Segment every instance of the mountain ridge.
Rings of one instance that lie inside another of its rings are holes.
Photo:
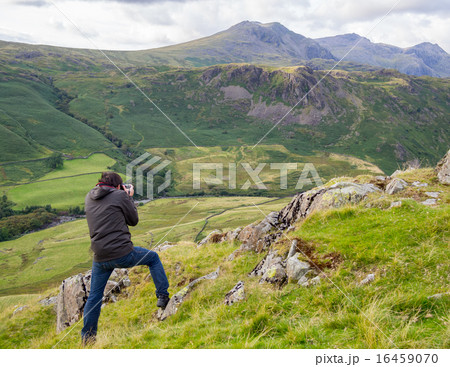
[[[450,77],[450,55],[438,45],[427,42],[404,48],[382,43],[373,43],[369,39],[353,33],[313,39],[294,32],[277,22],[263,23],[252,21],[243,21],[215,34],[186,42],[157,48],[132,51],[121,51],[103,50],[118,63],[138,65],[166,65],[186,67],[197,67],[233,63],[250,63],[271,66],[283,66],[308,65],[315,69],[330,69],[340,59],[358,42],[358,44],[336,68],[366,71],[369,65],[373,68],[392,68],[408,75],[442,77]],[[0,49],[6,50],[12,48],[42,50],[48,53],[75,52],[89,57],[94,50],[42,45],[31,45],[13,42],[0,41]],[[19,59],[23,57],[38,57],[43,55],[26,53],[15,55]]]

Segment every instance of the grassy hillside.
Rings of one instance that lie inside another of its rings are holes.
[[[258,284],[258,279],[246,276],[265,254],[245,253],[231,262],[225,258],[238,247],[238,243],[211,244],[198,248],[191,242],[183,242],[161,253],[171,284],[170,292],[174,294],[191,280],[215,270],[220,265],[219,279],[199,283],[175,315],[160,323],[155,318],[156,306],[153,283],[145,279],[148,271],[144,267],[131,271],[132,287],[118,301],[103,308],[100,320],[97,348],[449,348],[448,312],[450,297],[427,298],[434,294],[448,292],[447,276],[449,271],[447,259],[449,237],[450,203],[449,187],[438,185],[432,169],[406,172],[402,177],[409,182],[417,180],[428,183],[428,187],[410,188],[393,196],[374,194],[358,205],[315,212],[306,220],[297,223],[296,229],[278,242],[277,247],[282,251],[287,251],[293,238],[301,239],[318,259],[333,252],[339,260],[335,267],[323,270],[330,281],[324,278],[318,286],[303,288],[291,283],[281,289]],[[51,306],[45,307],[36,303],[39,297],[57,292],[55,287],[40,295],[0,297],[0,346],[10,348],[49,348],[57,344],[58,348],[80,348],[79,333],[81,328],[79,324],[62,340],[65,333],[55,334],[55,317]],[[241,279],[245,282],[246,300],[228,307],[223,304],[224,295]],[[418,203],[426,196],[424,191],[441,191],[439,205],[431,207]],[[364,286],[358,284],[369,273],[375,274],[375,281]],[[390,201],[402,200],[401,207],[389,208]],[[24,310],[12,316],[17,305],[28,305]],[[368,176],[356,179],[360,182],[368,181]],[[267,213],[271,208],[262,208]]]
[[[56,108],[58,97],[52,87],[38,80],[30,80],[18,78],[13,81],[0,80],[0,122],[2,131],[7,133],[2,136],[3,141],[0,162],[16,161],[42,157],[54,150],[73,155],[87,155],[93,151],[106,149],[112,145],[99,132],[95,131],[79,121],[69,116]]]
[[[38,232],[28,234],[18,239],[1,243],[0,258],[0,264],[2,271],[0,278],[0,295],[15,294],[25,292],[29,293],[42,290],[51,285],[57,284],[67,276],[89,269],[91,265],[90,242],[86,220],[80,219]],[[259,212],[251,203],[261,204],[274,198],[263,198],[235,197],[230,198],[161,199],[154,201],[139,208],[140,220],[139,225],[131,229],[134,243],[139,246],[152,247],[160,240],[167,241],[193,241],[198,235],[198,239],[205,237],[212,224],[224,230],[230,230],[259,218]],[[284,198],[260,206],[266,210],[271,211],[281,209],[290,199]],[[189,216],[175,228],[170,230],[191,208]],[[205,229],[201,231],[207,217],[217,214],[209,221]],[[242,216],[242,207],[246,207],[245,216]]]
[[[9,199],[16,203],[15,209],[21,209],[27,206],[32,206],[37,205],[44,206],[49,204],[58,209],[65,209],[76,206],[84,206],[84,199],[86,194],[98,181],[101,172],[114,165],[115,160],[103,154],[95,154],[85,159],[81,159],[65,160],[63,168],[55,170],[39,178],[39,180],[34,182],[18,185],[4,186],[3,191],[8,195]]]
[[[54,150],[73,155],[86,155],[90,152],[118,148],[122,150],[188,146],[190,142],[118,71],[97,52],[11,44],[5,44],[0,50],[0,81],[4,87],[0,96],[0,120],[6,145],[0,145],[0,151],[3,161],[22,160],[47,156]],[[415,157],[426,163],[435,164],[448,148],[449,138],[447,97],[449,92],[449,81],[445,79],[407,76],[393,71],[377,70],[362,72],[336,71],[327,76],[264,140],[264,144],[285,146],[290,152],[301,155],[310,155],[316,152],[338,153],[356,157],[375,164],[388,173]],[[234,64],[197,68],[185,68],[137,63],[132,65],[117,54],[119,65],[168,116],[199,146],[252,146],[325,75],[324,71],[301,67],[257,67],[246,64]]]

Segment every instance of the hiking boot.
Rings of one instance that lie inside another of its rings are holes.
[[[170,297],[165,295],[161,295],[163,296],[159,296],[157,302],[157,307],[164,309],[165,309],[170,299]]]
[[[96,337],[95,335],[91,335],[82,338],[82,346],[85,347],[91,346],[95,344],[96,342]]]

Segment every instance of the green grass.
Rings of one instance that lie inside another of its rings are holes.
[[[61,209],[65,209],[76,206],[84,206],[84,199],[88,191],[97,183],[100,176],[99,172],[106,170],[115,163],[115,160],[103,154],[95,154],[86,159],[81,159],[65,160],[63,168],[55,170],[41,177],[38,182],[33,182],[12,187],[6,192],[9,199],[16,203],[15,209],[21,209],[27,206],[40,205],[44,206],[50,204],[54,208]]]
[[[91,264],[90,241],[86,219],[80,219],[62,225],[26,235],[15,240],[2,242],[0,248],[0,264],[2,271],[0,278],[0,295],[12,294],[41,291],[51,285],[56,285],[66,277],[75,273],[89,269]],[[214,229],[228,230],[247,224],[247,221],[255,221],[261,217],[261,213],[253,208],[253,203],[261,206],[262,210],[267,211],[278,210],[288,202],[289,198],[282,199],[266,204],[261,204],[271,199],[264,198],[238,197],[232,198],[216,198],[160,199],[139,207],[140,222],[131,231],[135,245],[149,248],[164,241],[193,241],[202,228],[206,218],[214,214],[221,214],[211,219],[199,239],[207,236],[213,224]],[[249,212],[242,216],[242,206],[249,208]],[[190,213],[182,221],[178,223],[189,211]]]
[[[446,348],[450,346],[448,313],[450,298],[428,299],[432,294],[448,292],[447,276],[449,271],[448,256],[450,208],[447,201],[449,188],[436,184],[432,170],[421,170],[404,176],[418,177],[443,191],[441,203],[435,207],[427,207],[412,199],[417,194],[407,191],[388,198],[375,194],[358,205],[316,212],[305,220],[297,223],[294,231],[287,234],[289,239],[300,238],[313,247],[315,256],[320,257],[332,252],[340,254],[342,260],[335,269],[326,269],[321,284],[306,289],[291,283],[281,289],[258,284],[258,279],[246,276],[265,254],[245,253],[231,262],[224,259],[240,245],[235,243],[210,244],[197,248],[195,244],[184,241],[160,254],[171,284],[169,291],[173,294],[183,288],[189,281],[214,270],[220,265],[219,279],[199,283],[179,308],[177,314],[160,323],[155,318],[156,306],[153,283],[145,279],[148,271],[144,266],[131,270],[132,287],[114,304],[110,304],[102,309],[96,348]],[[0,343],[1,347],[38,348],[79,348],[80,323],[64,339],[55,332],[55,317],[51,309],[37,304],[37,295],[28,297],[12,296],[0,302]],[[246,300],[228,307],[223,304],[224,295],[241,279],[245,282]],[[369,273],[375,274],[375,281],[363,287],[358,284]],[[401,207],[388,209],[387,202],[400,199],[404,202]],[[284,252],[289,246],[290,240],[283,238],[276,246]],[[28,305],[25,310],[12,317],[13,305]],[[213,211],[220,205],[213,198],[209,198],[208,208]],[[251,210],[236,209],[242,218],[248,212],[252,217]],[[55,294],[54,287],[40,296]],[[174,210],[175,205],[167,205],[168,210]],[[223,223],[227,223],[229,216],[225,214]],[[248,203],[252,198],[239,200]],[[159,200],[160,205],[166,200]]]

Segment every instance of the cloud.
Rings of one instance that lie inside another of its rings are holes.
[[[0,22],[2,28],[31,35],[35,43],[40,43],[71,47],[92,47],[91,43],[78,32],[51,3],[54,2],[99,48],[122,50],[146,49],[170,45],[205,37],[224,30],[244,20],[259,21],[263,23],[278,22],[295,32],[311,38],[315,38],[353,32],[365,36],[372,27],[381,19],[397,0],[361,1],[357,0],[156,0],[2,0],[2,10],[0,14]],[[387,18],[374,28],[367,37],[374,42],[384,42],[403,47],[411,46],[426,41],[438,44],[446,50],[450,50],[449,39],[445,36],[450,33],[450,25],[447,20],[450,14],[450,0],[431,1],[415,0],[402,0]],[[2,33],[7,36],[7,30]]]
[[[13,3],[22,6],[27,6],[38,7],[49,6],[50,4],[50,3],[44,0],[20,0]]]

